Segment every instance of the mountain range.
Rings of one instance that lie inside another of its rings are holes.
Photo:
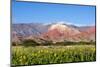
[[[58,23],[48,24],[34,23],[30,23],[24,24],[26,23],[21,23],[19,24],[12,24],[12,42],[20,42],[26,39],[32,39],[38,42],[49,41],[56,42],[71,41],[75,42],[84,41],[86,42],[91,41],[95,41],[95,35],[96,31],[95,26],[80,26],[70,25],[66,23],[67,24],[63,23]]]

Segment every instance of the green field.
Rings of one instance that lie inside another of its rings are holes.
[[[43,64],[52,64],[61,63],[76,62],[82,62],[95,61],[96,59],[96,54],[95,45],[73,45],[71,46],[39,46],[31,47],[17,46],[13,46],[12,49],[12,65],[29,65],[34,64],[32,65]]]

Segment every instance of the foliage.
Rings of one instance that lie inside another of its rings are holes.
[[[17,43],[13,42],[12,41],[12,46],[17,46]]]
[[[76,42],[69,41],[59,42],[54,43],[51,41],[46,41],[42,43],[39,43],[35,41],[30,39],[25,39],[27,40],[23,40],[21,44],[20,44],[13,42],[12,45],[15,46],[20,46],[18,45],[27,46],[51,46],[49,45],[53,46],[51,45],[56,46],[60,46],[73,45],[78,45],[76,44],[80,45],[84,44],[89,45],[94,44],[96,43],[92,41],[88,42],[82,42],[84,41]]]
[[[87,45],[91,45],[91,44],[95,45],[95,42],[81,42],[83,41],[77,42],[65,41],[63,42],[57,42],[54,44],[52,45],[61,45],[59,46],[63,45],[61,46],[73,45],[78,45],[76,44],[81,45],[86,44]]]
[[[52,41],[45,41],[45,43],[41,43],[41,45],[47,46],[54,45]]]
[[[27,47],[28,46],[33,46],[40,45],[38,43],[33,40],[29,39],[25,40],[22,42],[22,45]]]
[[[19,46],[21,47],[17,46],[12,48],[12,65],[28,65],[35,64],[33,65],[40,64],[53,64],[60,63],[75,62],[80,62],[95,61],[96,59],[95,46],[93,45],[75,45],[73,46],[43,46],[29,47],[25,47]]]
[[[16,42],[12,42],[12,46],[17,46],[22,45],[20,43]]]

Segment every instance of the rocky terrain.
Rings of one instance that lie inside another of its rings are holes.
[[[96,31],[95,30],[95,26],[79,26],[81,27],[73,25],[69,25],[66,23],[67,24],[61,23],[47,24],[35,23],[31,23],[27,24],[23,23],[21,24],[12,24],[12,42],[20,42],[24,40],[25,39],[32,39],[38,42],[47,41],[59,42],[68,41],[76,42],[83,41],[87,42],[90,41],[95,41],[95,35]]]

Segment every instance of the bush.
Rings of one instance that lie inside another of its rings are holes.
[[[17,43],[16,42],[12,42],[12,46],[17,46]]]
[[[36,41],[29,39],[28,40],[24,40],[22,43],[23,46],[35,46],[39,45]]]
[[[20,43],[16,42],[12,42],[12,46],[17,46],[22,45]]]
[[[53,45],[52,41],[45,41],[47,42],[43,43],[43,45],[48,46]]]
[[[47,41],[39,43],[31,39],[25,39],[27,40],[23,40],[21,43],[21,44],[14,42],[11,44],[14,46],[20,45],[27,46],[50,46],[51,45],[56,46],[60,46],[73,45],[81,45],[85,44],[88,45],[92,45],[96,43],[92,41],[88,42],[82,42],[84,41],[76,42],[69,41],[59,42],[54,43],[51,41]]]

